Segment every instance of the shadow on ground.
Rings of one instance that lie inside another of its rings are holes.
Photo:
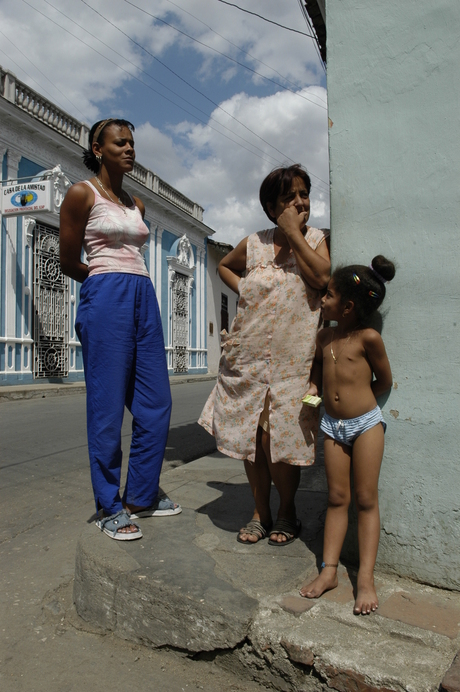
[[[164,459],[172,466],[177,465],[172,462],[187,463],[194,460],[212,453],[216,450],[215,438],[197,423],[193,423],[171,428],[169,434]]]
[[[222,495],[199,509],[197,513],[206,515],[217,528],[236,535],[252,516],[253,508],[253,498],[249,483],[236,483],[214,481],[206,483],[208,487],[218,490]],[[321,561],[325,513],[327,508],[327,495],[321,491],[311,491],[304,489],[299,489],[297,496],[297,514],[302,523],[300,539],[319,561]],[[271,500],[272,516],[276,516],[278,504],[276,491],[273,491]]]

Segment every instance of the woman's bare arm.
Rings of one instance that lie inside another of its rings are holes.
[[[62,204],[60,212],[60,262],[63,273],[77,281],[82,282],[88,277],[88,266],[81,261],[81,253],[86,224],[94,201],[94,194],[88,186],[82,183],[77,183],[70,188]]]
[[[145,213],[145,207],[142,201],[137,197],[133,197],[133,199],[136,205],[139,209],[141,213],[143,219],[144,219]]]
[[[320,396],[322,391],[322,382],[323,360],[323,349],[322,338],[324,330],[323,330],[316,336],[316,348],[311,370],[309,387],[306,393],[307,394],[315,396]]]
[[[247,252],[247,236],[229,253],[219,262],[218,270],[220,277],[225,284],[237,294],[239,291],[238,287],[242,274],[246,270]]]
[[[294,205],[286,208],[278,218],[277,223],[278,227],[285,235],[294,254],[301,273],[306,282],[314,288],[319,289],[325,288],[330,278],[330,271],[331,267],[328,247],[324,240],[314,251],[307,242],[301,230],[305,224],[305,221],[307,216],[306,212],[298,213]]]

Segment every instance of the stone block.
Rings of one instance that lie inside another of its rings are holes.
[[[441,600],[431,593],[423,594],[417,594],[405,591],[394,594],[379,608],[378,615],[441,634],[454,639],[459,635],[460,619],[460,609],[454,605]]]
[[[119,542],[111,540],[91,526],[78,543],[75,578],[75,603],[78,614],[91,624],[113,632],[123,638],[153,647],[166,646],[196,652],[232,648],[246,639],[258,602],[217,575],[215,561],[194,542],[203,534],[196,525],[194,512],[184,509],[183,514],[165,519],[141,519],[144,537],[141,541]]]
[[[301,664],[305,666],[312,667],[314,662],[314,655],[310,648],[294,644],[284,639],[283,638],[280,642],[281,645],[285,650],[288,655],[289,659],[294,662]]]
[[[279,602],[279,604],[283,610],[297,617],[299,617],[302,613],[306,612],[312,608],[316,604],[314,599],[308,599],[300,597],[294,596],[284,596]]]
[[[393,687],[381,686],[376,686],[366,680],[365,676],[351,670],[343,669],[337,669],[331,666],[328,666],[323,669],[322,673],[326,675],[329,687],[338,692],[400,692],[397,688]]]
[[[445,675],[441,683],[440,692],[460,692],[460,651],[454,659],[449,669]]]
[[[112,632],[116,628],[117,620],[115,604],[117,585],[121,574],[139,569],[139,564],[114,541],[109,539],[92,525],[85,530],[77,544],[75,568],[74,595],[74,600],[77,612],[80,617],[93,625]]]

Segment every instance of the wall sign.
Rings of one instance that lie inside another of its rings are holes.
[[[0,188],[1,192],[1,211],[3,215],[8,216],[24,214],[29,214],[32,212],[44,212],[52,210],[51,197],[51,180],[46,180],[37,182],[11,185],[7,185]]]

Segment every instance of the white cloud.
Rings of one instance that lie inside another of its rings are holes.
[[[219,110],[213,113],[219,122],[226,124],[258,147],[257,155],[248,151],[252,145],[244,143],[244,148],[207,126],[182,123],[178,130],[188,140],[189,152],[185,160],[171,138],[167,147],[153,147],[153,159],[149,159],[149,150],[144,137],[151,134],[149,127],[142,128],[142,151],[143,163],[157,172],[189,197],[205,207],[205,222],[216,231],[215,239],[235,244],[244,236],[270,224],[258,202],[258,191],[263,178],[274,166],[297,162],[303,164],[312,175],[312,199],[310,224],[321,227],[329,227],[329,202],[327,192],[328,170],[327,145],[327,113],[308,101],[290,93],[282,92],[262,99],[239,93],[222,105],[223,109],[238,118],[267,142],[271,142],[279,152],[251,134]],[[325,99],[325,92],[320,86],[302,90],[301,95],[308,97],[318,95]],[[203,151],[208,152],[204,158],[195,154]],[[226,131],[227,136],[237,138]]]
[[[269,97],[259,86],[267,84],[255,73],[242,71],[229,61],[121,0],[30,0],[34,7],[20,0],[2,0],[0,11],[0,64],[68,112],[89,124],[102,116],[123,114],[125,103],[119,95],[120,86],[142,99],[142,87],[131,88],[133,81],[129,73],[148,80],[139,70],[144,69],[153,74],[155,65],[147,54],[87,6],[86,2],[159,58],[172,49],[179,54],[182,47],[193,50],[198,59],[191,73],[186,61],[179,68],[182,77],[199,85],[200,89],[216,101],[208,80],[219,78],[230,96],[215,109],[206,124],[197,124],[185,119],[181,124],[159,126],[152,117],[136,127],[137,160],[205,208],[205,222],[217,231],[215,238],[234,244],[244,235],[269,224],[258,203],[258,190],[263,177],[274,167],[290,160],[304,164],[310,172],[326,182],[319,182],[312,174],[312,224],[322,227],[329,225],[327,134],[326,92],[319,84],[324,76],[311,39],[285,30],[214,0],[133,0],[134,4],[178,27],[200,41],[296,91],[300,96],[281,89]],[[284,25],[309,33],[297,2],[281,3],[277,0],[240,0],[239,5]],[[231,115],[264,140],[260,139],[236,122]],[[75,22],[96,36],[89,36]],[[64,28],[80,38],[71,37]],[[103,46],[98,38],[113,49]],[[236,45],[251,55],[243,54]]]

